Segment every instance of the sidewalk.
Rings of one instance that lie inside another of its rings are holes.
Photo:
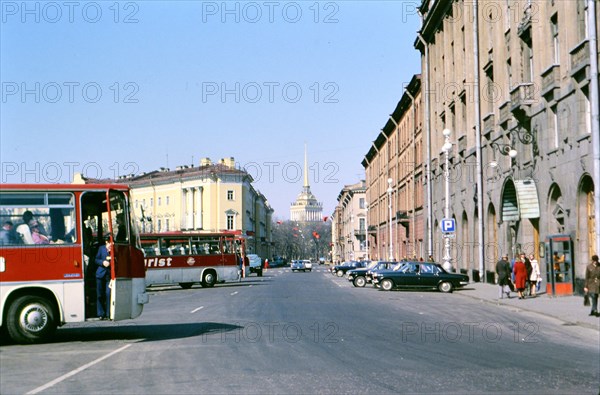
[[[526,311],[534,312],[561,320],[567,325],[576,325],[600,331],[600,318],[588,315],[591,310],[591,306],[583,306],[583,296],[551,296],[544,293],[539,293],[535,298],[533,297],[522,299],[518,299],[516,292],[511,292],[511,298],[498,299],[498,288],[497,284],[471,283],[465,287],[455,291],[455,294],[481,300],[486,302],[518,309]]]

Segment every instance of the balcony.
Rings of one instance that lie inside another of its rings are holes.
[[[373,225],[372,225],[368,227],[368,233],[371,234],[376,234],[377,232],[377,227]]]
[[[490,134],[494,131],[495,125],[495,117],[494,113],[487,113],[483,118],[483,134],[486,135]]]
[[[520,83],[513,88],[510,93],[511,101],[511,105],[510,110],[518,121],[529,121],[531,105],[535,103],[535,87],[533,83],[528,82],[526,83]]]
[[[541,73],[542,80],[542,84],[541,95],[548,100],[550,100],[558,95],[560,88],[560,65],[554,64]]]
[[[576,46],[570,51],[571,59],[571,76],[579,80],[580,81],[584,79],[589,79],[590,53],[589,45],[589,41],[585,40]]]
[[[366,235],[366,229],[362,228],[363,229],[355,229],[354,232],[354,236],[357,238],[364,238]]]

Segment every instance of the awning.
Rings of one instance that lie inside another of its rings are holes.
[[[540,218],[539,203],[536,184],[534,180],[530,179],[524,180],[510,180],[505,183],[502,196],[502,221],[517,221],[523,218]]]

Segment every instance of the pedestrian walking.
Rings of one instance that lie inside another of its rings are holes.
[[[527,279],[527,271],[524,262],[517,258],[514,265],[513,270],[515,281],[515,287],[517,291],[519,299],[524,299],[524,295],[523,293],[526,287]]]
[[[532,253],[529,258],[532,269],[529,279],[530,295],[535,297],[538,283],[541,281],[541,275],[538,261],[536,260],[534,255]]]
[[[509,299],[510,297],[510,290],[509,286],[510,278],[509,279],[510,273],[510,266],[508,260],[508,256],[504,255],[501,260],[498,261],[496,265],[496,272],[498,276],[499,295],[499,299],[503,299],[505,293]]]
[[[530,290],[530,280],[532,272],[532,265],[530,259],[526,256],[525,252],[520,254],[520,259],[525,265],[527,275],[526,280],[526,287],[524,293],[527,296],[531,295]]]
[[[592,309],[589,315],[592,316],[600,317],[600,315],[598,312],[598,299],[600,291],[600,266],[599,259],[598,255],[592,255],[592,261],[586,268],[585,279],[584,292],[591,297],[591,304]]]

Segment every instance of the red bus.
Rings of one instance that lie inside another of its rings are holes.
[[[96,268],[95,257],[105,238],[114,243],[110,253],[110,296],[107,308],[108,319],[115,321],[134,318],[140,315],[149,298],[145,290],[145,274],[143,256],[130,205],[129,188],[122,185],[71,185],[67,184],[41,185],[24,185],[6,184],[0,186],[0,294],[0,324],[16,342],[29,343],[47,339],[59,325],[97,319]]]
[[[166,232],[168,233],[141,234],[141,242],[145,255],[146,277],[147,286],[158,285],[177,284],[186,289],[191,287],[194,283],[198,283],[205,287],[212,287],[219,282],[240,280],[242,275],[240,261],[240,257],[245,257],[245,246],[244,239],[231,233],[210,233]]]

